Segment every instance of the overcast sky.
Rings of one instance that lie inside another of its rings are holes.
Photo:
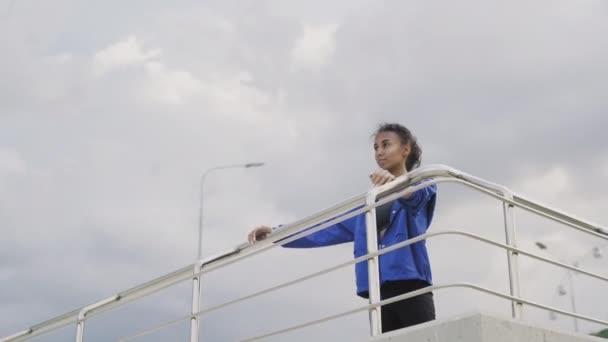
[[[54,1],[0,0],[0,314],[0,336],[5,336],[189,264],[195,260],[200,177],[206,169],[220,165],[258,161],[267,163],[263,168],[219,171],[210,175],[205,186],[205,256],[242,243],[253,225],[288,223],[369,189],[367,174],[375,168],[370,136],[380,122],[399,122],[410,128],[422,144],[424,164],[447,164],[595,222],[607,225],[608,153],[608,2],[600,0],[477,1],[186,1]],[[355,296],[353,269],[349,268],[203,318],[204,341],[234,341],[366,304]],[[219,303],[353,257],[351,244],[315,250],[276,250],[208,276],[205,282],[204,306]],[[467,281],[507,292],[505,253],[455,236],[428,241],[436,283]],[[111,314],[91,319],[86,336],[93,341],[112,340],[188,313],[190,289],[186,283]],[[500,204],[457,185],[441,185],[433,230],[464,229],[499,240],[504,239]],[[519,245],[534,251],[534,241],[544,241],[553,254],[570,263],[605,243],[519,211],[517,217]],[[568,299],[555,293],[566,272],[521,258],[522,292],[530,299],[569,309]],[[367,314],[363,313],[273,339],[277,341],[343,340],[364,341],[368,330]],[[436,291],[438,318],[479,310],[508,316],[509,303],[466,290]],[[593,304],[608,301],[606,285],[577,274],[574,278],[579,312],[608,320],[606,310]],[[560,329],[572,329],[572,321],[564,316],[549,322],[547,313],[527,308],[526,320]],[[142,341],[188,340],[188,322],[146,337]],[[588,257],[580,263],[594,271],[605,271],[608,260]],[[74,326],[36,341],[58,341],[74,338]],[[596,331],[598,326],[581,323],[582,331]]]

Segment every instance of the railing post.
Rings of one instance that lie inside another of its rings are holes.
[[[573,278],[573,273],[569,270],[567,270],[567,274],[569,285],[569,293],[572,310],[574,314],[577,314],[577,309],[576,305],[575,292]],[[579,333],[579,328],[578,321],[577,317],[572,317],[573,319],[574,328],[576,333]]]
[[[368,278],[369,300],[371,304],[377,303],[381,300],[380,293],[379,257],[375,256],[367,260],[368,266]],[[378,251],[376,212],[375,208],[374,208],[365,213],[366,226],[367,253],[373,253]],[[376,336],[381,334],[381,307],[374,307],[369,310],[371,336]],[[366,200],[366,205],[373,205],[376,201],[376,192],[373,188],[368,194]]]
[[[86,316],[90,311],[94,310],[113,302],[120,300],[121,298],[118,294],[98,302],[85,307],[80,310],[77,316],[77,324],[76,337],[75,342],[83,342],[84,336],[84,331]]]
[[[202,268],[201,262],[197,262],[194,266],[193,274],[194,274],[193,280],[192,291],[192,307],[191,314],[192,312],[191,323],[191,342],[199,342],[200,330],[200,316],[197,315],[200,310],[201,278],[200,272]]]
[[[76,333],[76,342],[82,342],[84,337],[84,326],[85,320],[84,315],[82,319],[79,317],[78,319]]]
[[[509,277],[510,293],[512,297],[520,298],[520,285],[519,276],[518,253],[514,251],[507,251],[507,256]],[[503,202],[504,221],[506,238],[506,244],[512,247],[517,247],[516,236],[514,212],[515,208],[511,203]],[[523,304],[519,302],[511,302],[512,310],[512,317],[515,319],[522,319],[523,309]],[[503,190],[503,196],[509,200],[513,200],[513,196],[511,192],[507,190]]]

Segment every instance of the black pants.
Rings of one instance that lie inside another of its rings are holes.
[[[387,332],[430,321],[435,319],[435,309],[432,291],[418,296],[382,306],[381,310],[382,326],[382,333]],[[383,284],[380,291],[382,299],[386,299],[417,290],[429,286],[427,282],[420,280],[402,280],[398,281],[390,281]]]

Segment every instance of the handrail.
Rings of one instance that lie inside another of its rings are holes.
[[[405,176],[399,177],[395,181],[349,199],[313,215],[284,226],[271,235],[271,239],[253,245],[243,244],[218,255],[204,259],[138,286],[121,292],[113,296],[114,300],[93,303],[94,309],[88,312],[89,316],[110,310],[124,304],[189,279],[200,274],[231,264],[249,256],[259,253],[277,246],[274,242],[299,238],[325,228],[331,224],[342,221],[347,218],[370,210],[399,196],[430,184],[442,182],[457,182],[482,191],[500,200],[507,205],[512,205],[567,225],[571,227],[603,239],[608,240],[608,230],[592,222],[578,218],[563,211],[549,207],[531,199],[514,193],[508,188],[482,179],[444,165],[433,165],[416,169]],[[81,308],[33,326],[19,333],[0,339],[0,342],[20,341],[52,331],[77,321]],[[374,205],[365,202],[371,194],[382,198]],[[193,266],[200,265],[200,272],[195,272]]]
[[[116,300],[109,302],[104,300],[90,304],[62,315],[37,324],[21,332],[0,339],[0,342],[13,342],[22,341],[35,336],[42,336],[56,330],[77,322],[78,316],[82,309],[95,306],[95,309],[88,312],[88,316],[93,316],[123,305],[145,296],[150,295],[171,286],[192,278],[193,270],[192,265],[188,265],[170,273],[162,276],[150,281],[118,293],[111,297]],[[235,248],[219,254],[203,259],[203,264],[210,263],[238,252]],[[99,302],[105,302],[103,306],[96,306]]]
[[[372,253],[368,253],[364,255],[306,275],[292,280],[281,283],[272,287],[249,294],[200,311],[194,314],[185,315],[181,317],[167,322],[161,325],[146,329],[136,334],[118,340],[124,342],[137,338],[181,322],[186,320],[194,316],[201,316],[239,303],[248,300],[282,289],[301,282],[315,278],[360,262],[363,262],[371,258],[382,255],[418,242],[436,237],[447,236],[460,236],[471,239],[509,251],[523,255],[572,271],[576,271],[591,277],[608,282],[608,277],[581,269],[546,257],[501,243],[481,236],[477,234],[471,233],[461,230],[443,230],[438,232],[426,233],[418,236],[387,247]]]

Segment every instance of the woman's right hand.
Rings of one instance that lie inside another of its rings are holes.
[[[267,226],[259,226],[252,230],[248,235],[248,240],[251,245],[257,241],[260,241],[266,239],[272,232],[272,228]]]

